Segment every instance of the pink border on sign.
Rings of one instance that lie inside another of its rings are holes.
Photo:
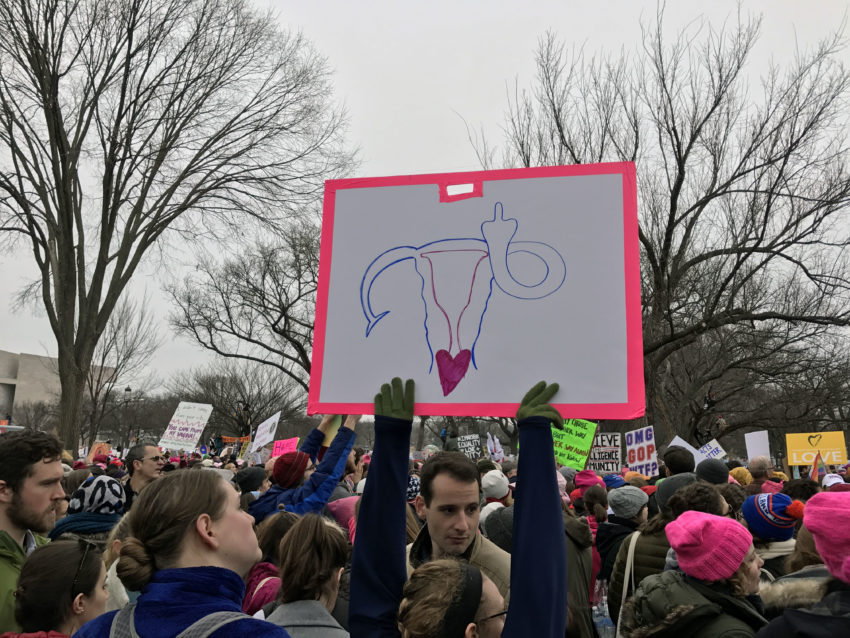
[[[554,404],[565,418],[604,419],[632,419],[642,416],[645,411],[638,233],[636,168],[634,162],[623,162],[517,169],[331,180],[325,181],[325,190],[311,373],[307,413],[371,414],[374,403],[332,403],[319,401],[321,385],[333,232],[336,191],[345,189],[419,185],[436,185],[439,189],[439,200],[444,203],[483,195],[483,184],[490,181],[549,177],[621,174],[623,181],[624,270],[627,349],[627,401],[623,403]],[[519,403],[416,403],[416,414],[455,416],[515,416]],[[448,195],[448,186],[461,184],[473,184],[472,192]]]

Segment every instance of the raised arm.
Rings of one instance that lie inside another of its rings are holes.
[[[563,428],[563,419],[556,409],[547,404],[558,391],[558,385],[540,382],[526,394],[517,413],[521,454],[518,463],[518,477],[515,497],[511,565],[511,595],[508,614],[502,637],[507,638],[534,636],[538,638],[561,638],[565,635],[567,595],[566,550],[565,532],[557,483],[551,429],[552,423]]]
[[[414,383],[409,379],[402,390],[401,378],[394,378],[391,384],[383,384],[380,394],[375,396],[375,444],[366,486],[361,501],[352,560],[349,623],[352,636],[398,638],[399,634],[396,617],[406,579],[406,497],[409,447],[414,406]]]

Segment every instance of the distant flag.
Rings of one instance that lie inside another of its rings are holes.
[[[810,473],[809,478],[818,482],[820,482],[820,478],[828,473],[828,470],[821,454],[819,450],[818,453],[814,460]]]
[[[486,442],[487,449],[487,453],[490,458],[494,458],[494,446],[493,437],[489,431],[487,434],[487,444]]]

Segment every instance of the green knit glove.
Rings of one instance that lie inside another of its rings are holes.
[[[559,386],[556,382],[548,386],[545,381],[540,381],[527,392],[522,401],[516,415],[517,420],[521,421],[528,417],[537,416],[542,416],[548,418],[556,428],[563,429],[564,424],[564,420],[560,413],[552,406],[548,403],[559,390]]]
[[[395,377],[390,384],[383,384],[380,393],[375,396],[374,403],[374,415],[391,417],[409,421],[412,421],[414,413],[414,383],[413,379],[408,379],[402,390],[402,381],[399,377]]]

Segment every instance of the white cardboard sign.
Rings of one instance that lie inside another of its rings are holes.
[[[174,450],[193,450],[197,445],[213,409],[213,405],[187,402],[180,402],[165,431],[158,444],[159,448]]]
[[[276,431],[281,412],[279,411],[259,425],[256,430],[255,439],[251,451],[256,451],[275,440]]]

